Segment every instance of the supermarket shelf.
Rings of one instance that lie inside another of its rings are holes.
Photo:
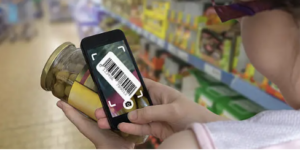
[[[104,31],[97,25],[100,23],[94,22],[79,22],[75,20],[76,24],[77,24],[77,28],[79,35],[80,39],[82,39],[88,36],[92,36],[92,35],[101,33]],[[84,28],[88,28],[86,27],[93,28],[93,32],[90,33],[90,35],[85,35],[84,32]]]
[[[146,56],[141,54],[140,53],[139,58],[152,69],[154,69],[155,68],[152,62],[147,58],[146,57]]]
[[[246,97],[260,105],[266,109],[269,110],[292,109],[292,108],[285,103],[274,97],[266,93],[258,88],[243,80],[235,76],[231,73],[229,73],[217,68],[210,64],[186,52],[159,38],[145,30],[137,26],[126,19],[112,12],[107,9],[102,7],[102,10],[112,17],[118,20],[122,23],[126,25],[130,28],[151,41],[155,43],[166,50],[170,53],[195,67],[200,70],[205,72],[215,78],[226,84],[233,89]]]

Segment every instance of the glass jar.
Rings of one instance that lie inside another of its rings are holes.
[[[97,89],[92,79],[84,58],[82,54],[81,49],[75,47],[75,45],[69,42],[66,42],[59,46],[52,54],[48,60],[42,72],[41,79],[41,85],[43,89],[47,91],[51,91],[53,95],[69,104],[92,119],[96,121],[96,118],[94,113],[97,108],[103,108],[99,97],[97,93]],[[115,132],[127,140],[140,144],[145,142],[148,136],[136,136],[130,135],[120,132]],[[142,108],[148,106],[147,98],[142,98],[137,100],[136,99],[137,106],[135,107]],[[117,112],[119,115],[130,112],[130,110],[123,109]]]

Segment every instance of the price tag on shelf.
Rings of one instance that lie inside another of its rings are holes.
[[[157,43],[160,47],[164,48],[164,43],[165,45],[164,41],[159,38],[158,37]]]
[[[186,62],[188,62],[188,53],[184,52],[183,50],[179,50],[178,53],[178,57],[182,60]]]
[[[171,54],[176,55],[177,55],[177,48],[170,44],[168,46],[168,50]]]
[[[138,34],[142,34],[142,30],[139,26],[138,28],[137,26],[136,31]]]
[[[156,36],[152,34],[148,34],[150,35],[150,40],[155,43],[156,41]]]
[[[130,23],[129,24],[131,29],[135,31],[136,31],[136,27],[137,28],[134,24]]]
[[[135,31],[137,31],[139,27],[137,25],[133,25],[134,32]]]
[[[151,38],[148,36],[150,36],[149,32],[145,30],[144,31],[144,36],[147,38]]]
[[[146,36],[146,31],[144,30],[143,29],[142,34],[145,38]]]
[[[125,21],[127,20],[122,18],[121,20],[122,24],[126,24],[127,21]]]
[[[206,63],[205,63],[204,67],[204,71],[211,76],[215,78],[216,78],[216,79],[221,81],[222,71],[219,69],[213,66]]]

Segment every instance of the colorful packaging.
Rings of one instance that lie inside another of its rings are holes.
[[[264,110],[262,107],[251,101],[241,96],[237,97],[232,97],[220,100],[215,103],[215,110],[217,114],[233,120],[244,120],[252,117],[258,113]]]
[[[205,86],[197,89],[197,94],[198,100],[197,102],[201,105],[207,108],[211,111],[215,113],[217,113],[217,111],[214,106],[217,102],[230,99],[232,97],[239,96],[239,94],[223,85],[217,85],[215,86]]]
[[[283,101],[285,101],[284,98],[279,89],[275,84],[270,81],[268,81],[268,83],[266,87],[266,92],[279,99]]]

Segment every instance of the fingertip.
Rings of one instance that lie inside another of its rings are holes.
[[[121,123],[118,125],[118,129],[123,132],[126,133],[134,135],[138,134],[135,129],[136,129],[136,125],[131,123]]]
[[[128,130],[128,127],[130,127],[130,124],[128,123],[120,123],[118,126],[118,128],[119,130],[124,132]]]
[[[103,108],[98,108],[97,110],[96,108],[95,115],[98,120],[102,118],[106,118],[105,112],[104,112]]]
[[[133,111],[128,113],[128,119],[132,122],[136,121],[138,117],[137,113],[138,115],[137,110],[135,110]]]
[[[103,119],[99,119],[97,123],[98,123],[99,128],[104,129],[110,129],[110,125],[109,124],[107,118],[101,118]]]
[[[121,123],[118,125],[118,129],[123,132],[128,134],[135,135],[139,135],[139,136],[143,135],[147,135],[151,134],[151,130],[150,126],[146,124],[147,125],[142,125],[130,123]]]
[[[63,101],[58,101],[56,105],[57,105],[57,108],[58,106],[61,110],[63,107]]]

